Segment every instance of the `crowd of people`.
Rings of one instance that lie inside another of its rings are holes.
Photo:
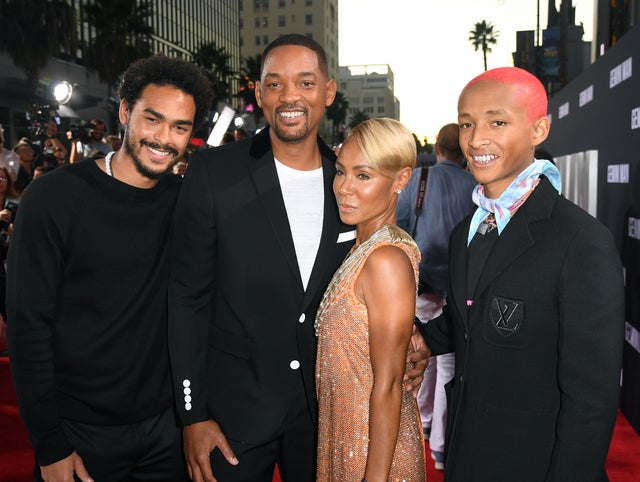
[[[319,126],[338,89],[321,46],[305,35],[289,34],[272,41],[263,52],[260,79],[254,91],[268,126],[253,136],[229,139],[220,146],[188,154],[190,140],[209,110],[212,94],[207,78],[195,64],[158,55],[137,61],[125,72],[119,88],[122,149],[104,141],[104,124],[92,122],[90,139],[84,146],[48,136],[42,144],[54,159],[52,171],[33,183],[36,148],[27,140],[4,157],[16,170],[0,167],[0,193],[6,197],[0,220],[12,224],[6,276],[9,354],[20,410],[36,454],[35,481],[187,480],[271,482],[276,463],[283,481],[425,481],[425,436],[429,437],[433,460],[447,481],[606,481],[604,465],[616,415],[624,317],[622,270],[611,235],[603,225],[561,196],[558,168],[534,154],[550,132],[545,89],[533,75],[513,67],[490,70],[471,80],[460,93],[457,123],[443,126],[436,143],[437,165],[418,168],[415,138],[398,120],[371,119],[350,130],[337,155],[318,135]],[[17,216],[5,201],[20,198]]]
[[[34,137],[25,136],[21,137],[15,142],[12,151],[5,148],[4,130],[0,127],[2,150],[0,154],[0,166],[8,170],[12,178],[18,195],[22,193],[31,181],[43,172],[48,172],[57,167],[76,162],[101,157],[113,150],[118,150],[121,145],[121,138],[117,134],[106,135],[104,120],[96,119],[91,120],[87,132],[88,139],[86,143],[78,140],[72,130],[63,135],[59,131],[59,119],[52,117],[39,125]]]

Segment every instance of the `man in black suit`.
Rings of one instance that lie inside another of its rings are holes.
[[[604,466],[617,413],[624,321],[624,297],[621,265],[611,234],[603,225],[560,195],[559,171],[548,160],[534,160],[534,148],[546,139],[550,125],[545,88],[535,77],[521,69],[512,67],[490,70],[473,79],[463,90],[458,103],[461,148],[479,185],[472,196],[479,209],[454,229],[450,241],[450,281],[444,314],[424,325],[423,334],[434,355],[456,350],[456,373],[447,387],[448,409],[445,475],[446,482],[488,481],[553,482],[608,480]]]
[[[335,100],[336,82],[328,77],[326,54],[316,42],[305,36],[292,34],[277,39],[266,48],[256,95],[269,126],[252,138],[204,151],[191,159],[178,200],[175,216],[174,257],[169,292],[169,343],[178,416],[184,426],[185,451],[192,480],[271,482],[276,461],[284,481],[314,481],[316,402],[314,377],[316,341],[313,326],[317,307],[331,277],[353,244],[355,229],[340,222],[332,185],[335,172],[333,152],[318,138],[318,128],[326,108]],[[417,352],[418,369],[406,375],[422,377],[427,353]]]

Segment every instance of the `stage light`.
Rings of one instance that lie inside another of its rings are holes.
[[[66,81],[62,81],[54,86],[53,93],[55,99],[58,104],[66,104],[71,98],[73,94],[73,88],[71,84]]]

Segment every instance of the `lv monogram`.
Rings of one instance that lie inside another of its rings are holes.
[[[517,332],[522,325],[524,317],[524,303],[523,301],[494,296],[491,306],[491,317],[492,323],[500,335],[507,337]]]

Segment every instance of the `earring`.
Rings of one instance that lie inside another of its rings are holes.
[[[394,192],[399,195],[402,191],[402,189],[399,189]]]

